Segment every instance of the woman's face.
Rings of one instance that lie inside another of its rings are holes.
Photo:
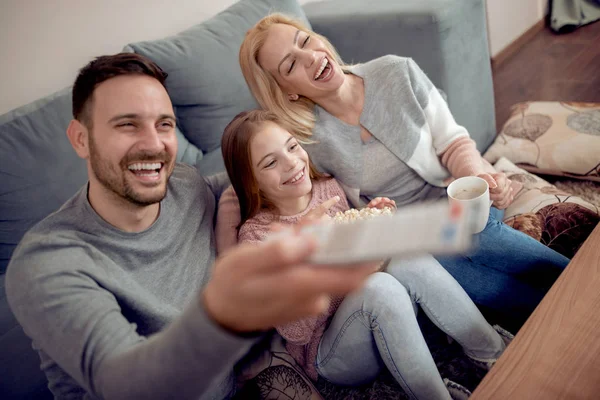
[[[264,193],[265,197],[276,205],[283,201],[298,198],[311,193],[312,185],[309,173],[309,162],[307,153],[290,133],[273,122],[263,122],[260,127],[259,131],[255,134],[250,143],[250,150],[253,172],[259,188]]]
[[[301,95],[314,100],[336,91],[344,81],[344,74],[341,68],[334,60],[322,41],[315,37],[290,25],[282,24],[275,24],[270,28],[265,42],[258,55],[259,65],[274,76],[282,90],[291,95]]]

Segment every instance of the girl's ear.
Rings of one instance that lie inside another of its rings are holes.
[[[288,99],[291,101],[297,101],[299,98],[300,97],[296,94],[288,94]]]

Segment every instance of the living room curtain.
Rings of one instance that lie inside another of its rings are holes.
[[[600,19],[600,0],[551,0],[550,25],[553,30],[558,33],[569,32],[579,27]]]

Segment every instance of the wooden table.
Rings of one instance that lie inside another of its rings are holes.
[[[493,399],[544,399],[600,399],[600,225],[598,225],[547,294],[493,368],[478,387],[471,398],[476,400]]]

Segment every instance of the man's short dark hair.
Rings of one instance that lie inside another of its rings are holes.
[[[90,130],[92,126],[91,115],[90,115],[92,96],[95,89],[99,84],[107,80],[118,76],[127,75],[146,75],[156,79],[166,88],[165,83],[167,75],[159,66],[149,59],[141,55],[134,53],[118,53],[120,54],[103,56],[98,57],[81,69],[75,81],[72,92],[72,109],[74,118],[82,123]]]

